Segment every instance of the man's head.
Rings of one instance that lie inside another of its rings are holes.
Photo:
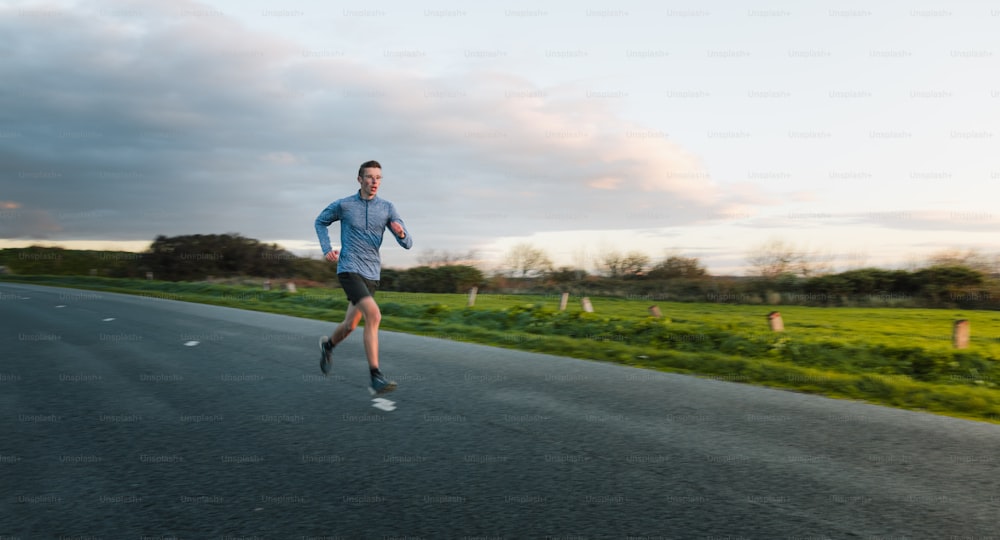
[[[363,199],[371,199],[376,195],[382,178],[381,169],[381,165],[376,161],[372,160],[364,163],[360,166],[358,176],[358,181],[361,187],[360,191]]]

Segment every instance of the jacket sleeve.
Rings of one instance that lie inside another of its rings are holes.
[[[334,222],[340,220],[340,207],[338,202],[334,202],[324,209],[315,220],[315,228],[322,252],[324,256],[332,250],[331,244],[329,236],[328,227]]]
[[[401,239],[394,234],[393,235],[399,245],[406,249],[410,249],[412,246],[412,238],[404,222],[396,210],[394,205],[390,204],[389,209],[389,217],[386,223],[387,228],[390,223],[394,221],[401,224],[405,233],[405,238]],[[391,234],[391,227],[390,232]]]

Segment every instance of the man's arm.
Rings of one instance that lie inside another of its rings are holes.
[[[405,227],[405,224],[393,205],[390,205],[390,212],[388,226],[395,237],[399,245],[406,249],[410,249],[412,246],[412,239]]]
[[[340,208],[338,203],[334,202],[324,209],[315,220],[315,228],[322,252],[325,256],[332,251],[328,228],[332,223],[340,219]]]

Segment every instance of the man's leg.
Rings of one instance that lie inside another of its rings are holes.
[[[378,332],[381,319],[381,313],[378,306],[373,297],[367,296],[358,301],[357,306],[365,320],[363,335],[363,341],[371,376],[371,389],[374,395],[383,395],[396,389],[397,383],[386,378],[379,369],[379,351]]]
[[[349,302],[349,306],[345,314],[345,319],[335,329],[330,339],[331,345],[335,346],[345,339],[357,326],[363,315],[363,314],[354,303]]]
[[[381,313],[377,304],[372,296],[366,296],[360,300],[356,306],[351,305],[359,312],[357,317],[363,317],[365,321],[363,332],[363,342],[369,367],[372,370],[379,368],[379,353],[378,332],[381,319]],[[355,327],[357,323],[355,318]]]

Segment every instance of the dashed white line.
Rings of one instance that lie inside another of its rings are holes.
[[[392,411],[396,409],[395,402],[382,398],[372,398],[373,407],[386,411]]]
[[[184,345],[190,347],[196,346],[201,342],[193,340],[192,341],[188,341],[184,343]]]

